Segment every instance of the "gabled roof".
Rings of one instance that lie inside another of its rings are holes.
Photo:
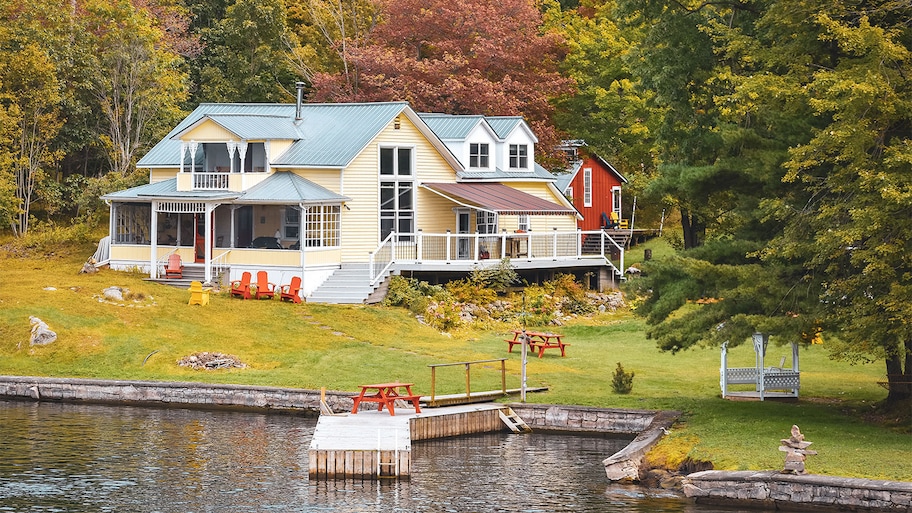
[[[499,183],[422,183],[421,186],[456,203],[467,207],[496,213],[504,215],[519,215],[523,214],[538,215],[578,215],[577,209],[563,206]]]
[[[338,204],[351,199],[331,191],[294,173],[288,172],[276,172],[258,184],[252,187],[239,197],[237,203],[266,203],[273,204],[277,203],[296,204]]]
[[[517,127],[522,127],[536,144],[538,139],[525,122],[523,118],[519,116],[485,116],[486,120],[501,140],[505,140]]]
[[[439,138],[445,141],[462,141],[466,139],[474,128],[481,124],[491,135],[494,139],[499,137],[487,122],[485,117],[481,115],[455,115],[436,113],[418,113],[419,117],[430,127]]]
[[[563,194],[582,168],[583,160],[579,160],[572,163],[568,173],[554,175],[556,178],[555,185]],[[599,156],[590,154],[589,156],[597,161],[607,170],[611,173],[622,183],[629,183],[627,179],[620,173],[609,163]]]
[[[176,187],[176,178],[119,191],[102,196],[102,200],[127,201],[149,201],[154,199],[187,201],[232,200],[239,204],[247,203],[254,204],[260,203],[279,204],[339,204],[351,199],[335,193],[321,186],[290,172],[277,172],[266,177],[263,181],[244,192],[221,191],[178,191]]]
[[[461,169],[461,165],[436,135],[405,102],[379,102],[371,103],[301,104],[301,119],[296,119],[296,104],[223,104],[207,103],[201,104],[140,160],[136,166],[145,168],[180,167],[180,135],[208,120],[218,124],[241,139],[260,141],[269,139],[292,140],[292,145],[284,154],[273,159],[272,167],[319,168],[344,168],[397,116],[405,115],[439,151],[454,169]]]

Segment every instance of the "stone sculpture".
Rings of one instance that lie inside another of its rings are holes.
[[[804,436],[797,425],[793,425],[791,429],[791,436],[787,439],[781,439],[779,450],[786,453],[785,463],[783,473],[806,474],[805,465],[806,455],[817,455],[816,451],[806,449],[813,443],[804,440]]]

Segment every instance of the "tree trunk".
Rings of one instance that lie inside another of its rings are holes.
[[[702,245],[702,236],[705,229],[697,216],[690,213],[689,209],[681,208],[681,221],[683,232],[684,249],[691,249]]]
[[[888,356],[886,359],[888,394],[886,401],[888,406],[899,405],[906,402],[912,401],[912,339],[904,341],[905,355],[899,354]]]

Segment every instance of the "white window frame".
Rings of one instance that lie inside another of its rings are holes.
[[[592,168],[583,168],[583,188],[584,186],[583,199],[584,207],[592,207]]]
[[[305,207],[302,217],[303,229],[301,233],[303,237],[302,246],[307,247],[335,248],[340,247],[341,223],[341,205],[317,205]]]
[[[531,219],[529,214],[518,214],[518,230],[522,231],[527,232],[531,230]]]
[[[478,169],[490,169],[490,145],[487,143],[469,143],[469,168]]]
[[[498,215],[494,212],[477,210],[476,213],[476,229],[479,234],[496,234],[498,231]]]
[[[529,163],[529,144],[510,144],[508,148],[508,166],[510,170],[524,170],[528,169]]]
[[[397,236],[397,241],[412,241],[415,230],[416,217],[415,170],[415,146],[381,145],[378,149],[378,214],[380,241],[384,240],[393,230],[398,234],[405,233],[410,234],[405,236]],[[392,174],[382,174],[383,156],[384,151],[392,151],[393,160],[392,165]],[[404,151],[408,152],[409,159],[407,168],[403,168],[401,158]],[[391,199],[384,199],[384,192],[388,189],[392,189],[393,193]],[[407,194],[409,207],[403,208],[402,203]],[[393,202],[392,208],[385,209],[385,202]],[[409,225],[407,230],[402,230],[404,222]],[[389,222],[393,223],[388,228],[383,225]]]

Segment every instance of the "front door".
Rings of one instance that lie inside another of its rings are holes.
[[[470,220],[471,220],[470,211],[466,209],[459,209],[457,212],[457,234],[467,234],[471,233],[471,229]],[[467,237],[457,237],[457,259],[471,259],[471,238]]]

